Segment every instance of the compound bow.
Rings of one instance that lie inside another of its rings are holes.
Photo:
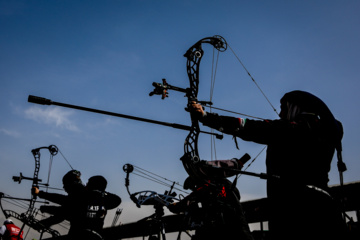
[[[164,78],[162,83],[153,83],[154,91],[150,93],[150,97],[154,94],[162,95],[162,99],[168,96],[167,90],[170,89],[186,93],[186,96],[188,100],[187,105],[188,106],[193,102],[199,102],[197,98],[199,87],[199,72],[201,60],[204,54],[204,50],[202,48],[202,44],[205,43],[211,44],[214,48],[220,52],[224,52],[227,48],[227,43],[223,37],[217,35],[215,36],[201,39],[188,49],[184,55],[187,59],[187,72],[189,79],[190,87],[185,89],[169,85]],[[190,133],[187,136],[184,145],[184,154],[181,158],[184,167],[189,176],[201,181],[205,180],[205,175],[200,170],[199,166],[200,158],[198,150],[198,140],[200,129],[197,117],[192,113],[190,111],[191,123]]]
[[[1,203],[1,199],[5,196],[1,192],[0,197],[0,206],[6,218],[12,217],[17,219],[24,223],[21,228],[21,232],[27,224],[31,228],[35,229],[41,233],[40,240],[43,233],[46,232],[52,235],[54,237],[61,235],[55,230],[48,228],[43,225],[34,217],[35,213],[35,209],[34,206],[37,198],[36,195],[32,194],[28,208],[25,213],[19,214],[11,210],[5,210]],[[52,158],[54,156],[58,153],[58,149],[55,145],[51,145],[47,147],[42,147],[31,150],[34,157],[35,163],[35,167],[34,174],[32,178],[28,177],[24,177],[21,172],[19,176],[13,176],[13,180],[20,184],[22,180],[32,180],[32,187],[39,187],[39,185],[49,186],[49,183],[41,184],[42,180],[38,178],[40,169],[40,149],[48,149]]]
[[[160,194],[154,191],[148,190],[141,191],[133,193],[132,194],[129,187],[130,185],[130,175],[134,170],[134,166],[130,164],[126,164],[123,166],[123,170],[126,174],[125,183],[126,188],[131,200],[135,203],[138,208],[140,208],[142,204],[143,205],[151,205],[163,207],[161,206],[167,206],[175,201],[179,201],[179,199],[175,198],[176,194],[175,192],[172,192],[175,183],[173,183],[169,191],[166,191],[165,194]]]

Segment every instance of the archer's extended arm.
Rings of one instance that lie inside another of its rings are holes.
[[[33,195],[39,196],[40,198],[45,199],[52,202],[60,205],[64,205],[66,201],[67,197],[66,195],[54,193],[49,193],[42,191],[40,191],[37,187],[33,187],[31,191]]]

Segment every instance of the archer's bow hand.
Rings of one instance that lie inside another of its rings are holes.
[[[33,196],[37,196],[38,195],[40,191],[37,187],[33,187],[31,190],[31,192]]]
[[[199,119],[203,118],[206,114],[206,112],[204,110],[203,106],[198,103],[194,101],[192,101],[188,106],[188,111],[193,114]]]

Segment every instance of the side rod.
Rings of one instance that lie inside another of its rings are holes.
[[[170,127],[183,130],[189,130],[192,128],[189,126],[183,125],[175,123],[171,123],[160,121],[149,119],[139,117],[128,115],[117,113],[101,110],[90,108],[74,105],[58,102],[52,101],[52,100],[41,97],[30,95],[28,97],[28,102],[33,103],[44,105],[54,105],[69,108],[85,111],[97,113],[107,115],[123,118],[131,119],[133,120],[151,123]],[[199,131],[202,133],[213,135],[218,139],[222,139],[223,135],[215,133],[213,133],[205,131]]]

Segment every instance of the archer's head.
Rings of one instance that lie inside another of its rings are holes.
[[[9,224],[13,224],[13,221],[11,219],[7,219],[4,221],[4,225]]]
[[[81,178],[81,172],[77,170],[72,170],[65,174],[62,180],[63,182],[63,186],[64,190],[68,193],[71,193],[75,191],[80,187],[84,187],[83,186],[80,176]]]
[[[341,141],[343,134],[343,128],[341,122],[335,119],[332,113],[325,103],[321,99],[310,93],[304,91],[296,90],[287,93],[280,99],[281,107],[280,118],[284,120],[294,121],[300,116],[306,114],[310,114],[317,117],[319,121],[325,130],[329,137],[335,140],[336,142]]]
[[[308,92],[297,90],[286,93],[280,100],[281,106],[280,118],[283,119],[293,121],[299,114],[306,113],[310,113],[315,115],[322,119],[326,118],[327,119],[331,118],[332,121],[334,117],[324,102],[320,99],[314,95]]]
[[[96,176],[90,177],[86,186],[88,190],[94,190],[105,191],[107,184],[107,180],[102,176],[98,175]]]

